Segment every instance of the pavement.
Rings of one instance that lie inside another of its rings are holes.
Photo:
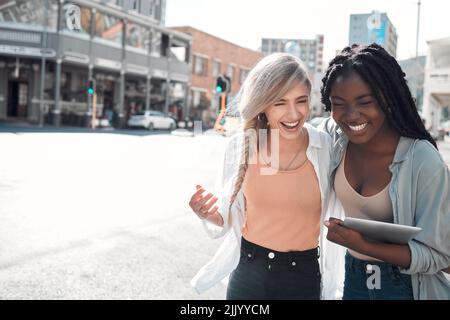
[[[212,131],[194,137],[184,130],[172,135],[163,131],[154,134],[144,130],[130,130],[110,132],[76,128],[22,128],[15,126],[0,126],[0,143],[2,150],[0,161],[0,299],[159,299],[194,300],[225,299],[226,286],[221,283],[200,296],[189,285],[190,278],[212,257],[222,240],[211,240],[205,233],[199,220],[191,211],[187,204],[196,184],[200,184],[213,191],[214,179],[221,162],[220,155],[228,139]],[[439,147],[446,162],[450,165],[450,140],[439,142]]]
[[[211,240],[204,231],[201,223],[188,206],[190,196],[195,190],[195,185],[199,183],[212,190],[226,139],[221,136],[180,137],[168,134],[151,135],[107,134],[52,132],[11,132],[0,132],[2,152],[0,159],[0,299],[157,299],[204,300],[225,298],[225,286],[221,284],[199,296],[188,283],[198,270],[212,257],[222,240]]]

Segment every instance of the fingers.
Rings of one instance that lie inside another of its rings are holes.
[[[215,197],[213,197],[207,204],[201,207],[201,210],[209,211],[213,205],[217,202],[218,199]]]
[[[333,222],[337,224],[342,224],[343,222],[342,220],[332,217],[330,217],[329,220],[331,222]]]
[[[330,241],[340,244],[345,240],[345,236],[348,231],[348,229],[347,228],[342,226],[342,220],[334,218],[330,218],[329,221],[325,221],[324,223],[327,228],[328,228],[327,239]]]
[[[197,191],[193,194],[189,203],[189,205],[194,211],[198,205],[197,206],[197,202],[202,198],[202,193],[206,190],[200,186],[196,186],[201,188],[197,188]]]
[[[192,199],[196,199],[196,200],[200,198],[201,198],[202,194],[205,190],[205,189],[201,187],[199,188],[198,188],[196,192],[193,194]]]
[[[205,219],[205,218],[218,212],[218,207],[213,205],[219,200],[212,193],[208,193],[206,196],[202,196],[205,190],[201,185],[196,185],[196,192],[192,196],[189,205],[192,209],[201,219]]]
[[[198,209],[204,206],[213,196],[214,195],[210,193],[209,192],[206,196],[201,198],[197,200],[195,205],[197,209]]]

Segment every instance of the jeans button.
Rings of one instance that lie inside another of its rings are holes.
[[[273,252],[270,252],[268,255],[269,258],[272,259],[276,256],[275,255]]]

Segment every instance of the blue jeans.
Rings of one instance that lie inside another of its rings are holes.
[[[410,275],[402,274],[397,266],[388,263],[375,261],[366,261],[355,258],[347,252],[345,259],[345,276],[343,300],[413,300],[413,293]]]
[[[321,277],[318,259],[320,249],[316,248],[304,251],[282,252],[275,251],[252,243],[242,238],[240,262],[235,270],[231,273],[227,291],[227,300],[320,300],[320,289]]]

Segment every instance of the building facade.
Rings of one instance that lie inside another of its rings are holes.
[[[212,127],[220,109],[219,103],[220,99],[220,94],[216,92],[216,80],[219,75],[227,75],[231,81],[231,91],[227,97],[228,105],[232,105],[232,101],[239,90],[247,75],[251,69],[263,56],[260,52],[247,49],[202,31],[188,26],[174,27],[173,30],[187,34],[192,37],[192,80],[190,87],[189,104],[192,118],[198,120],[202,120],[205,127]],[[231,113],[237,110],[232,109],[227,111]]]
[[[148,4],[162,1],[133,1],[39,0],[0,1],[0,119],[20,119],[35,123],[44,123],[85,126],[91,117],[93,100],[87,93],[88,82],[93,79],[96,84],[96,114],[98,118],[107,118],[113,125],[121,127],[130,115],[144,109],[153,109],[168,112],[171,105],[177,105],[176,115],[182,117],[187,111],[186,99],[190,77],[190,58],[191,36],[162,27],[163,19],[157,20],[142,14],[128,6],[137,4],[137,9],[150,11]]]
[[[384,47],[392,56],[396,57],[397,49],[397,41],[398,37],[396,29],[388,17],[386,13],[381,13],[377,11],[373,11],[372,13],[364,14],[354,14],[350,15],[349,45],[356,44],[368,45],[372,43],[376,43]]]
[[[133,14],[141,15],[151,19],[153,22],[163,26],[165,22],[166,0],[97,0],[97,2],[114,7],[119,8]]]
[[[425,125],[436,137],[438,134],[438,130],[441,122],[443,110],[450,108],[450,37],[447,38],[428,41],[428,53],[425,71],[424,93],[423,108],[422,114],[425,119]]]
[[[416,106],[420,112],[423,108],[423,96],[424,88],[425,72],[426,56],[418,56],[420,57],[402,60],[398,62],[402,69],[405,73],[407,82],[412,95],[416,102]]]
[[[265,55],[277,52],[286,52],[298,57],[304,62],[308,70],[310,78],[312,82],[313,88],[311,104],[311,117],[319,116],[324,113],[323,107],[320,101],[320,92],[321,80],[324,72],[323,57],[324,35],[316,35],[315,39],[281,39],[263,38],[261,45],[261,52]]]

